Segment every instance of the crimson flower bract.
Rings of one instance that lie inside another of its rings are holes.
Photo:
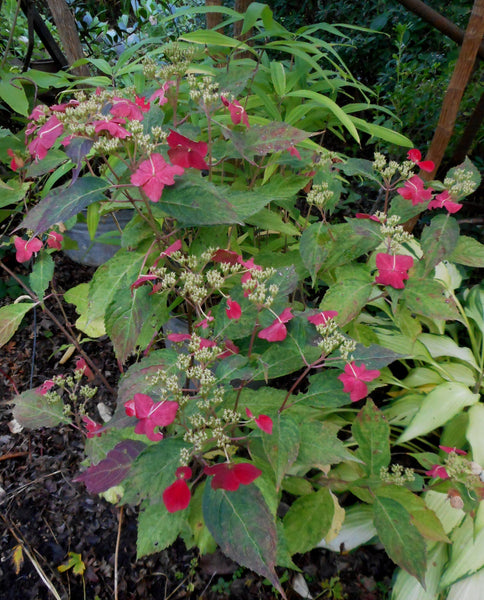
[[[413,259],[411,256],[403,255],[392,255],[384,253],[379,253],[376,257],[376,265],[379,271],[379,275],[375,279],[376,283],[384,285],[388,285],[396,289],[404,289],[404,280],[408,280],[408,271],[413,265]]]
[[[190,478],[192,475],[192,470],[188,467],[179,467],[175,472],[176,481],[167,488],[164,491],[162,495],[165,506],[170,514],[187,508],[190,502],[191,496],[190,490],[185,480]]]
[[[431,199],[432,193],[432,188],[425,189],[423,180],[416,175],[415,175],[405,182],[404,187],[397,189],[397,192],[404,198],[412,201],[412,205],[416,205],[420,203],[423,203]]]
[[[38,131],[36,137],[28,144],[28,149],[31,155],[36,161],[41,160],[46,157],[48,151],[63,132],[63,125],[54,114],[48,120]]]
[[[155,153],[146,160],[141,163],[136,171],[131,177],[131,183],[137,187],[141,187],[149,199],[154,202],[158,202],[160,198],[165,185],[172,185],[175,183],[174,178],[175,175],[183,175],[184,169],[177,165],[173,166],[166,162],[162,155]]]
[[[38,252],[42,247],[42,243],[37,237],[27,241],[15,235],[14,243],[16,250],[16,260],[21,263],[28,261],[34,253]]]
[[[204,141],[196,142],[170,129],[170,133],[167,138],[167,142],[170,147],[168,151],[168,155],[173,165],[178,165],[184,168],[193,168],[206,171],[209,167],[204,158],[207,154],[208,150],[208,146]]]
[[[418,166],[424,171],[429,172],[433,172],[435,165],[433,161],[421,161],[422,156],[420,151],[417,149],[411,149],[407,154],[407,158]]]
[[[282,341],[286,338],[287,334],[287,329],[284,324],[294,318],[291,312],[292,308],[286,308],[273,322],[270,326],[261,330],[258,334],[258,338],[265,339],[270,342]]]
[[[211,466],[204,467],[204,473],[210,476],[214,476],[211,482],[212,489],[223,489],[227,491],[236,491],[240,485],[248,485],[261,475],[262,471],[250,463],[222,463]]]
[[[367,370],[364,364],[358,366],[354,362],[346,364],[344,372],[337,378],[344,384],[343,391],[350,394],[350,398],[353,403],[364,398],[368,395],[368,389],[366,383],[372,381],[381,375],[379,370]]]
[[[231,102],[223,96],[221,96],[222,103],[228,108],[232,122],[236,125],[242,122],[248,128],[250,127],[247,114],[244,108],[237,100]]]
[[[437,195],[429,202],[428,207],[430,209],[444,208],[451,214],[458,212],[462,208],[462,204],[454,202],[448,191],[444,190],[443,192]]]
[[[146,435],[151,441],[160,441],[163,437],[163,433],[154,431],[158,427],[164,427],[171,424],[175,419],[178,408],[178,403],[173,401],[168,401],[154,402],[152,398],[145,394],[138,393],[134,395],[133,399],[125,403],[125,409],[127,416],[134,416],[139,420],[135,427],[135,433]]]

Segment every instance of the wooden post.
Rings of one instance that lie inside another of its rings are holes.
[[[206,14],[206,19],[207,29],[213,29],[217,27],[221,23],[222,19],[222,13],[211,12]],[[205,6],[222,6],[222,0],[205,0]]]
[[[433,179],[440,165],[447,147],[451,138],[462,97],[473,69],[476,58],[484,33],[484,0],[475,0],[472,11],[465,34],[464,40],[447,90],[444,98],[438,124],[425,160],[431,160],[436,164],[433,173],[425,173],[421,176],[428,180]]]
[[[84,58],[84,54],[79,37],[76,25],[75,20],[65,0],[47,0],[49,8],[51,12],[69,64],[70,66],[79,59]],[[91,76],[87,65],[82,65],[73,70],[76,75],[87,77]]]

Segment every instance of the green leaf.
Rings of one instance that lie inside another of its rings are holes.
[[[438,280],[423,280],[410,279],[406,283],[405,289],[402,292],[402,297],[405,301],[407,307],[410,311],[422,316],[437,320],[459,320],[459,313],[452,298],[446,298],[443,286]]]
[[[188,446],[183,441],[175,438],[165,438],[159,442],[146,448],[137,458],[133,464],[128,476],[124,481],[125,493],[123,497],[123,503],[136,504],[146,498],[153,504],[158,504],[162,502],[162,495],[164,490],[175,481],[175,471],[180,465],[180,451]]]
[[[35,390],[28,390],[14,397],[11,402],[15,405],[13,409],[13,417],[24,427],[31,429],[38,429],[44,427],[54,427],[62,423],[70,423],[70,419],[67,418],[64,413],[64,405],[61,399],[53,402]]]
[[[479,369],[472,351],[466,347],[460,347],[453,339],[448,336],[425,333],[421,333],[417,338],[427,349],[432,357],[432,358],[445,357],[453,357],[459,359],[478,370]]]
[[[247,485],[241,485],[237,491],[229,492],[221,489],[213,490],[211,485],[205,485],[203,500],[203,514],[207,527],[225,555],[242,565],[269,579],[276,589],[282,593],[280,583],[274,569],[276,558],[277,536],[275,521],[260,492],[254,484]]]
[[[29,278],[29,283],[32,290],[40,300],[42,300],[46,289],[48,288],[54,273],[54,261],[51,255],[43,251],[36,260]]]
[[[451,549],[450,560],[444,572],[441,582],[441,587],[446,587],[454,583],[465,576],[470,575],[481,569],[484,565],[484,528],[477,533],[475,532],[474,521],[470,515],[467,515],[462,525],[455,530],[451,535],[452,545]]]
[[[22,115],[28,118],[29,110],[29,103],[25,93],[25,91],[19,80],[12,82],[10,77],[1,76],[0,81],[0,97],[14,112]]]
[[[339,407],[352,404],[348,393],[343,392],[343,384],[338,378],[341,372],[334,370],[328,370],[309,376],[309,387],[306,393],[297,395],[297,404],[311,405],[319,409],[324,408]]]
[[[480,403],[472,406],[468,412],[469,420],[466,433],[466,437],[471,447],[473,460],[482,466],[484,463],[484,405]]]
[[[330,529],[335,515],[335,505],[337,501],[328,488],[321,488],[319,491],[304,495],[294,501],[285,516],[283,520],[285,535],[290,554],[303,553],[313,549],[326,535]]]
[[[212,30],[200,30],[187,33],[181,36],[179,38],[191,43],[207,45],[213,45],[231,48],[236,48],[239,50],[254,52],[252,48],[245,43],[231,37],[226,36],[218,31]]]
[[[319,421],[305,421],[300,424],[300,443],[299,452],[296,463],[298,467],[303,467],[308,470],[316,468],[326,471],[329,465],[337,464],[344,461],[355,461],[354,457],[345,447],[342,441],[337,438],[338,427],[331,424]]]
[[[426,546],[425,540],[413,523],[410,513],[398,502],[389,498],[382,498],[376,497],[373,506],[375,527],[389,557],[397,564],[419,580],[420,584],[425,585],[425,575],[427,563]]]
[[[246,218],[245,221],[248,224],[253,225],[261,229],[270,231],[272,233],[276,232],[291,236],[299,236],[300,232],[292,223],[283,221],[282,216],[268,209],[263,209],[256,214]]]
[[[286,97],[294,97],[305,98],[313,101],[317,104],[324,107],[334,114],[337,119],[348,131],[355,140],[360,143],[359,135],[353,122],[355,118],[347,115],[342,108],[338,106],[335,102],[326,96],[310,90],[297,90],[286,94]],[[365,122],[359,119],[358,120],[365,124]]]
[[[294,127],[286,123],[276,121],[263,125],[255,125],[248,130],[242,133],[237,131],[227,131],[225,134],[233,143],[238,152],[251,163],[254,164],[252,160],[254,156],[264,156],[271,153],[287,150],[296,144],[308,138],[313,134]]]
[[[460,235],[456,246],[448,258],[450,262],[473,267],[484,268],[484,245],[473,238]]]
[[[137,341],[147,317],[151,312],[152,297],[148,288],[145,286],[130,291],[130,282],[125,280],[124,285],[118,290],[114,299],[107,307],[105,317],[105,323],[106,331],[113,343],[114,350],[116,357],[122,365],[128,357],[137,348]]]
[[[273,419],[273,430],[271,435],[262,433],[262,443],[267,458],[275,473],[276,489],[279,490],[283,478],[295,461],[298,455],[300,439],[298,426],[292,418],[278,413],[276,418]]]
[[[16,304],[11,304],[0,308],[0,347],[6,344],[15,333],[20,325],[24,316],[35,304],[19,303]]]
[[[75,323],[76,328],[92,338],[97,338],[105,335],[104,318],[103,316],[99,316],[95,319],[91,319],[88,324],[88,296],[90,287],[88,283],[84,283],[76,286],[64,293],[64,300],[69,303],[74,304],[77,312],[80,316]]]
[[[427,268],[427,273],[430,273],[431,269],[449,255],[457,245],[459,237],[459,226],[456,220],[448,215],[439,215],[433,218],[429,227],[425,227],[422,233],[421,242],[422,249],[424,253],[423,259]]]
[[[401,504],[408,512],[411,516],[412,522],[423,536],[428,540],[449,543],[450,541],[446,534],[440,521],[435,512],[428,507],[422,497],[416,495],[406,488],[398,485],[384,485],[376,490],[376,494],[378,498],[390,498]]]
[[[104,193],[112,186],[108,182],[97,177],[91,176],[85,176],[76,180],[72,185],[56,188],[47,196],[31,209],[17,229],[24,228],[33,230],[33,235],[35,236],[46,231],[57,222],[64,222],[77,214],[94,202],[100,201],[105,199]]]
[[[270,64],[271,79],[276,93],[279,96],[284,96],[286,89],[286,77],[285,68],[283,63],[279,62],[272,61]]]
[[[366,470],[369,476],[379,476],[381,468],[386,468],[390,463],[390,427],[383,415],[376,407],[371,399],[368,399],[364,407],[358,414],[352,426],[352,433],[359,447],[355,454],[365,463]]]
[[[402,443],[419,436],[424,435],[443,425],[463,409],[476,403],[479,399],[479,394],[473,394],[468,387],[460,383],[454,382],[447,382],[436,386],[424,399],[418,411],[409,425],[398,439],[396,443]]]
[[[443,568],[447,560],[447,547],[443,544],[435,544],[429,549],[428,556],[428,564],[425,576],[425,590],[421,585],[412,575],[403,570],[398,571],[392,590],[392,600],[434,600],[440,596],[440,584]],[[462,596],[458,596],[455,600],[463,600]]]
[[[142,506],[138,518],[137,559],[147,555],[163,550],[172,544],[177,538],[181,531],[185,521],[184,511],[178,511],[174,513],[169,513],[163,503],[153,504],[149,504],[145,502]]]
[[[88,302],[86,313],[81,313],[81,316],[85,316],[85,328],[93,326],[99,322],[99,319],[104,319],[107,308],[114,299],[118,293],[136,281],[139,271],[144,259],[144,254],[121,249],[107,262],[97,269],[89,285]]]
[[[273,21],[273,13],[267,4],[256,2],[251,2],[248,7],[245,13],[243,25],[241,33],[242,35],[248,32],[255,24],[257,20],[262,19],[266,29],[269,29],[271,24]]]
[[[31,182],[23,183],[15,179],[13,180],[8,180],[8,184],[4,184],[0,179],[1,198],[0,196],[0,208],[13,204],[17,205],[21,200],[23,200],[31,186]]]
[[[373,284],[368,274],[368,278],[355,279],[351,278],[345,279],[338,281],[329,288],[324,297],[320,305],[320,310],[338,310],[338,321],[340,325],[344,325],[348,323],[358,316],[363,308],[369,300],[373,290]]]
[[[209,531],[205,523],[203,516],[203,495],[205,487],[208,483],[206,479],[198,485],[190,501],[188,521],[191,531],[190,537],[185,533],[183,537],[187,547],[191,547],[195,545],[201,555],[215,552],[217,547],[216,543]]]
[[[413,147],[413,142],[405,136],[388,128],[365,121],[357,117],[350,115],[349,117],[352,123],[360,130],[372,136],[396,145],[411,148]]]

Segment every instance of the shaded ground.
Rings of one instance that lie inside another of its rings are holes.
[[[58,364],[63,352],[56,352],[66,341],[48,319],[38,311],[34,325],[33,313],[29,314],[23,327],[1,351],[0,360],[0,467],[0,594],[3,600],[41,600],[55,597],[48,587],[52,585],[61,599],[110,600],[114,598],[115,563],[118,570],[118,600],[197,598],[209,600],[222,599],[270,599],[278,597],[272,587],[255,574],[236,565],[219,553],[199,558],[197,551],[187,550],[181,541],[163,552],[136,561],[136,509],[125,508],[119,529],[120,510],[103,500],[87,493],[83,484],[71,481],[79,471],[83,455],[81,434],[71,427],[60,427],[50,430],[12,432],[8,424],[11,418],[7,401],[13,394],[15,385],[21,391],[29,388],[33,362],[32,387],[39,385],[47,378],[74,367],[74,357],[64,367]],[[383,600],[387,598],[394,566],[383,551],[368,547],[344,556],[317,549],[295,559],[314,598],[358,600]],[[59,255],[56,288],[63,291],[91,277],[92,270],[77,265]],[[92,346],[93,356],[113,386],[119,374],[110,346],[105,343],[100,356],[99,345]],[[70,570],[61,574],[56,567],[66,562],[69,551],[80,555],[86,568],[84,579]],[[279,574],[289,599],[301,598],[293,589],[295,574],[280,570]],[[115,399],[100,385],[95,401],[112,406]],[[23,564],[15,573],[14,552],[18,545],[22,546]],[[120,538],[117,562],[115,555],[118,531]],[[35,358],[32,362],[35,329]],[[9,265],[18,268],[11,259]]]

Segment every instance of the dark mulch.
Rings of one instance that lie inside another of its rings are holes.
[[[8,424],[11,419],[8,403],[13,394],[13,383],[21,391],[29,388],[33,362],[32,387],[37,386],[48,377],[73,369],[74,357],[65,365],[58,365],[63,352],[58,350],[66,341],[52,322],[39,311],[34,325],[32,311],[27,317],[23,327],[2,350],[0,357],[0,407],[0,594],[3,600],[39,600],[54,598],[42,578],[50,582],[62,599],[113,600],[114,594],[115,551],[121,510],[102,499],[88,494],[83,484],[73,482],[83,458],[81,435],[70,427],[12,433]],[[127,507],[122,514],[118,560],[118,596],[119,600],[184,598],[225,599],[270,599],[278,597],[269,583],[246,569],[241,569],[221,554],[200,557],[195,549],[187,549],[180,540],[170,548],[151,556],[136,560],[136,508]],[[383,600],[388,598],[394,566],[383,551],[369,546],[348,554],[337,554],[318,549],[295,558],[314,597],[355,600]],[[76,265],[59,254],[56,289],[65,290],[89,278],[93,270]],[[115,385],[119,374],[110,346],[106,344],[85,346],[102,368],[111,384]],[[66,561],[69,552],[80,554],[86,567],[84,579],[72,572],[60,573],[57,567]],[[292,585],[295,573],[279,570],[289,600],[299,598]],[[112,407],[115,399],[101,384],[95,401]],[[15,546],[22,545],[24,562],[16,574],[13,558]],[[33,361],[34,334],[36,341],[35,357]],[[10,258],[9,264],[21,271]]]

